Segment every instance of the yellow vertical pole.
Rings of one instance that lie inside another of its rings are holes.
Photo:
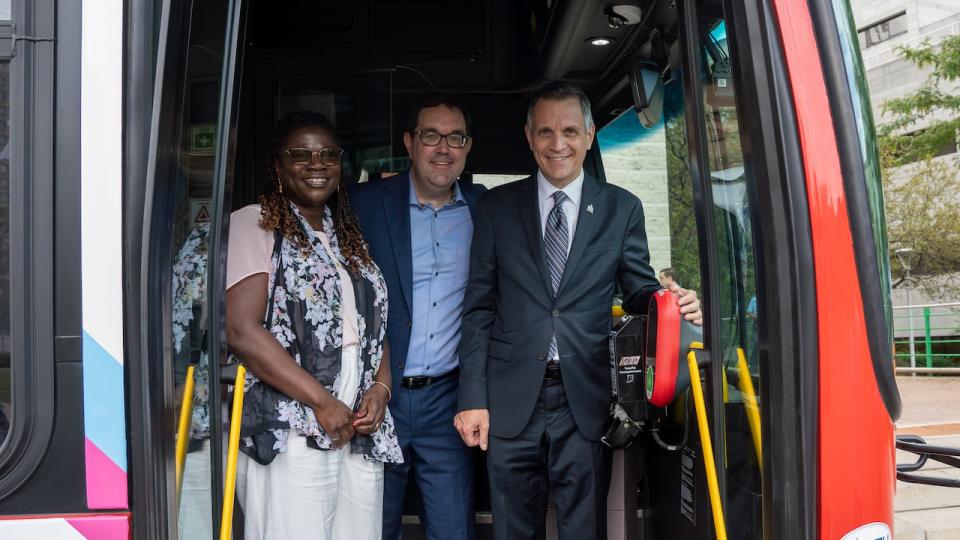
[[[762,446],[760,416],[756,395],[752,382],[752,379],[743,349],[738,347],[737,349],[738,359],[739,387],[744,396],[744,404],[756,454],[757,461],[761,474],[763,470],[762,453]]]
[[[220,535],[220,540],[230,540],[232,535],[232,527],[238,453],[240,436],[240,426],[242,414],[245,382],[245,369],[243,365],[239,365],[235,379],[231,415],[226,466]]]
[[[708,488],[717,540],[727,540],[725,524],[720,497],[716,470],[705,406],[701,379],[695,353],[692,349],[687,357],[690,374],[700,436],[704,463],[706,471]]]
[[[187,369],[178,422],[178,427],[175,451],[176,489],[178,505],[184,470],[185,459],[188,447],[189,439],[189,430],[192,420],[192,415],[194,388],[195,384],[194,377],[195,367],[191,364]]]

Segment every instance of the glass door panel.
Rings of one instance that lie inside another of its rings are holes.
[[[760,381],[757,354],[757,327],[758,319],[754,240],[748,192],[749,176],[744,161],[735,96],[735,88],[726,21],[720,0],[710,0],[697,4],[697,45],[699,49],[702,110],[703,140],[706,144],[705,186],[709,186],[708,200],[713,202],[707,216],[712,222],[715,260],[710,264],[716,288],[712,293],[711,315],[718,333],[712,337],[713,357],[722,379],[723,424],[716,429],[718,466],[725,474],[725,508],[729,538],[749,539],[762,538],[761,483]]]
[[[163,92],[175,92],[180,98],[169,101],[171,110],[163,111],[176,119],[167,139],[157,144],[170,150],[162,156],[173,163],[158,163],[155,198],[168,199],[166,225],[169,229],[170,268],[169,345],[174,394],[175,453],[177,521],[178,539],[213,539],[219,525],[219,509],[215,495],[222,483],[215,441],[220,434],[215,367],[208,351],[209,314],[208,261],[212,247],[210,240],[216,200],[214,196],[216,183],[224,181],[214,173],[219,156],[218,135],[224,127],[218,124],[223,104],[224,47],[227,42],[228,22],[232,1],[193,2],[185,19],[187,32],[181,34],[171,31],[168,40],[184,39],[182,72],[178,74],[177,88],[165,88]]]

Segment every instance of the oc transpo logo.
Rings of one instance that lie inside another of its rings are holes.
[[[892,534],[887,524],[879,522],[875,522],[860,527],[844,535],[841,540],[892,540]]]

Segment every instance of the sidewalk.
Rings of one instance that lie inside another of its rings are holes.
[[[930,444],[960,448],[960,405],[957,400],[960,395],[960,377],[907,377],[897,379],[903,403],[903,412],[897,424],[897,434],[915,434],[924,437]],[[960,488],[950,488],[909,483],[898,481],[896,486],[894,534],[896,540],[960,540]],[[931,460],[918,474],[960,479],[960,470]],[[897,463],[913,462],[917,457],[913,454],[897,451]]]

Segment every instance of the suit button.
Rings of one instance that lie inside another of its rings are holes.
[[[403,369],[405,365],[403,362],[399,362],[401,363],[398,363],[398,368]]]
[[[538,359],[543,362],[546,358],[546,353],[542,352],[541,351],[538,355]]]
[[[407,327],[410,328],[412,327],[412,321],[410,320],[409,319],[406,323]]]
[[[552,311],[552,315],[554,318],[558,318],[560,316],[560,312],[556,309]]]

